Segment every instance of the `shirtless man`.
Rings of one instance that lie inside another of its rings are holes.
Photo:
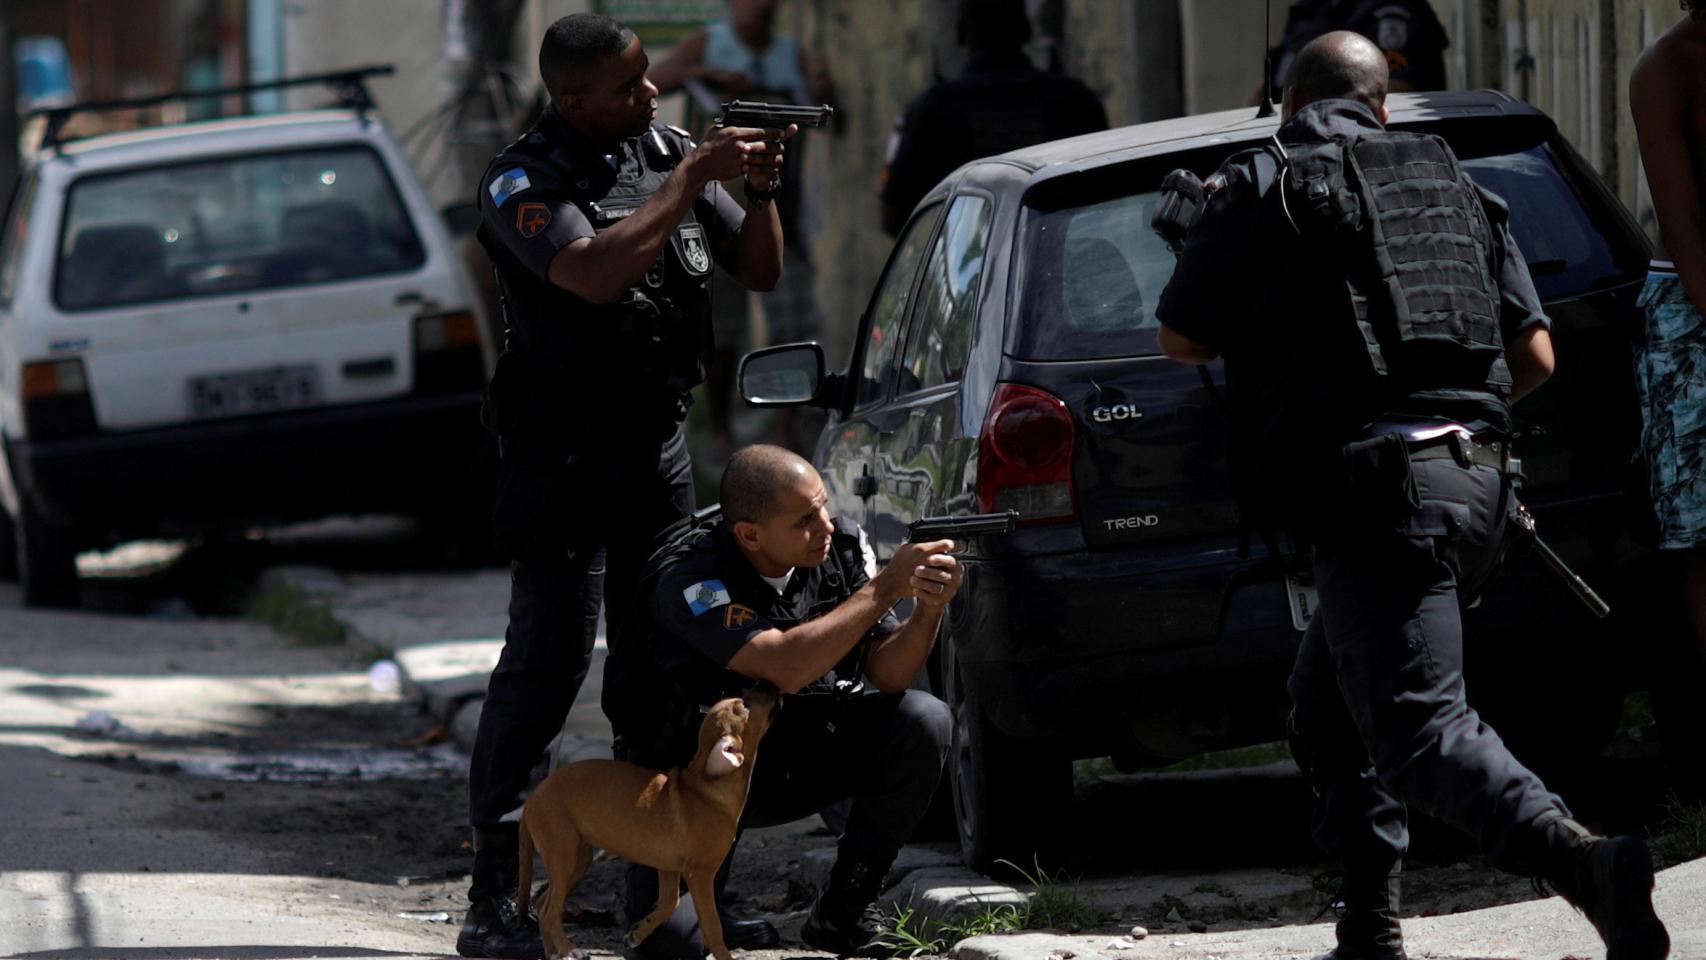
[[[1663,548],[1683,553],[1686,602],[1700,656],[1698,676],[1706,674],[1706,324],[1706,206],[1706,0],[1680,0],[1688,15],[1659,38],[1639,59],[1631,76],[1630,99],[1642,158],[1659,225],[1660,240],[1640,302],[1646,313],[1645,335],[1636,357],[1638,386],[1643,409],[1643,440]],[[1704,728],[1688,731],[1692,740],[1706,731],[1697,713],[1694,722]]]

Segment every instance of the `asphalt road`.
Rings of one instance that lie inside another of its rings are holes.
[[[373,689],[367,667],[381,647],[417,645],[475,680],[456,687],[466,697],[502,630],[504,573],[449,568],[402,528],[381,524],[311,528],[260,542],[182,553],[171,547],[137,547],[86,569],[90,610],[70,614],[20,610],[15,588],[0,586],[0,799],[9,821],[0,835],[0,955],[29,957],[246,958],[437,956],[451,952],[468,862],[461,811],[466,759],[453,746],[399,747],[435,724],[415,698]],[[1040,960],[1067,949],[1081,959],[1309,956],[1330,944],[1331,926],[1320,918],[1323,870],[1304,832],[1309,795],[1292,769],[1283,766],[1214,773],[1105,776],[1081,785],[1070,885],[1095,905],[1096,919],[1076,939],[1048,939],[1036,934],[967,940],[955,952],[964,960]],[[1494,875],[1451,833],[1423,824],[1406,888],[1413,957],[1601,957],[1589,927],[1558,900],[1537,900],[1522,881]],[[744,911],[769,914],[791,939],[813,880],[826,866],[834,840],[803,825],[749,841],[737,863],[736,894]],[[1665,782],[1651,752],[1628,746],[1570,784],[1572,803],[1620,829],[1649,829]],[[327,591],[317,599],[352,631],[351,644],[315,647],[239,615],[254,591],[281,580]],[[1706,957],[1706,869],[1698,861],[1671,869],[1660,881],[1660,902],[1682,957]],[[898,888],[923,900],[949,889],[987,899],[1003,888],[941,867],[924,852],[926,864]],[[592,906],[606,906],[618,864],[604,864],[589,881]],[[582,747],[597,744],[596,708],[576,712]],[[609,956],[617,931],[601,929],[579,940]],[[1149,939],[1120,946],[1115,937],[1135,923],[1151,929]],[[774,960],[810,953],[794,946],[754,956]]]

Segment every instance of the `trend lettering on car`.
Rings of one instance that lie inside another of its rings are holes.
[[[1135,530],[1157,526],[1162,519],[1157,515],[1151,514],[1107,519],[1103,521],[1105,528],[1110,531],[1119,530]]]

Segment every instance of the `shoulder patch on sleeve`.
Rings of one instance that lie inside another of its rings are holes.
[[[692,613],[697,616],[711,610],[731,603],[731,596],[722,581],[713,579],[698,582],[689,586],[683,590],[683,597]]]
[[[525,169],[521,167],[514,167],[500,174],[488,184],[487,191],[492,198],[494,205],[500,208],[511,197],[530,188],[531,184]]]
[[[530,239],[534,238],[548,226],[552,218],[551,209],[543,202],[523,202],[518,207],[516,224],[518,232],[525,238]]]

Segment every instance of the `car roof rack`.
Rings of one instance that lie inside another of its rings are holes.
[[[143,97],[88,102],[32,110],[24,116],[25,120],[45,116],[46,121],[37,150],[57,148],[66,141],[61,135],[68,120],[76,114],[139,109],[176,101],[231,96],[291,87],[320,85],[332,88],[337,95],[337,107],[355,110],[364,117],[375,104],[366,83],[368,77],[393,75],[394,65],[384,64],[320,74],[299,76],[218,88],[177,91]]]

